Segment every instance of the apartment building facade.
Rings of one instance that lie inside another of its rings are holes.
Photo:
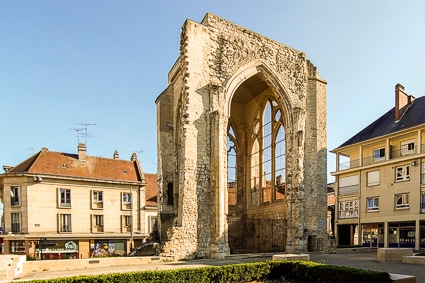
[[[153,229],[157,214],[156,199],[156,175],[144,173],[135,153],[129,161],[119,159],[119,155],[116,150],[112,158],[93,157],[86,154],[87,147],[83,144],[78,145],[78,154],[72,154],[50,151],[46,148],[14,167],[4,166],[5,173],[0,176],[1,197],[4,207],[3,233],[0,237],[3,241],[3,252],[7,254],[25,254],[36,259],[63,259],[84,258],[109,255],[125,255],[134,247],[140,245]]]
[[[338,245],[361,245],[371,247],[380,247],[411,248],[418,250],[425,249],[425,114],[425,96],[417,98],[407,94],[402,85],[395,85],[395,107],[390,110],[337,148],[330,152],[336,154],[336,171],[331,173],[335,178],[335,236]]]

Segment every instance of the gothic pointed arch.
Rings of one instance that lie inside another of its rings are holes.
[[[282,251],[295,252],[304,251],[309,243],[326,234],[326,226],[320,226],[322,215],[326,220],[326,205],[320,206],[327,201],[323,188],[326,184],[326,151],[326,82],[321,79],[315,66],[308,61],[304,53],[239,26],[208,12],[200,24],[187,19],[182,28],[179,57],[168,74],[168,86],[157,99],[158,184],[160,207],[159,223],[162,255],[176,259],[200,257],[222,258],[231,251],[235,253]],[[164,202],[169,182],[173,183],[172,196],[173,202]]]

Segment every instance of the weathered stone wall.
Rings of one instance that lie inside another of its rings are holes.
[[[227,162],[226,138],[229,118],[236,122],[241,114],[237,129],[241,144],[243,169],[237,169],[241,177],[238,182],[237,205],[231,208],[231,213],[242,219],[252,218],[283,219],[287,220],[288,237],[282,236],[291,252],[295,245],[300,249],[305,249],[305,231],[318,236],[321,232],[318,219],[326,220],[326,181],[322,184],[326,177],[326,127],[326,112],[326,97],[325,82],[315,73],[310,73],[311,68],[303,53],[208,13],[200,24],[187,19],[182,29],[180,56],[169,74],[169,87],[157,98],[158,124],[158,167],[160,206],[160,224],[164,255],[176,258],[211,257],[221,257],[229,253],[228,241]],[[262,97],[273,97],[282,108],[286,137],[286,187],[288,192],[285,200],[256,207],[250,207],[249,179],[247,166],[248,142],[253,125],[250,111],[255,112]],[[268,91],[252,100],[252,106],[247,104],[238,110],[237,103],[231,101],[235,92],[246,80],[255,75],[268,86]],[[317,214],[317,204],[310,201],[313,197],[323,198],[319,190],[324,192],[324,216]],[[167,204],[167,185],[172,181],[174,188],[174,204]],[[311,74],[315,84],[308,81]]]

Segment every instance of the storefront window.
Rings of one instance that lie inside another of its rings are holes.
[[[41,258],[44,260],[49,260],[70,259],[77,259],[79,254],[78,245],[78,241],[74,240],[51,240],[47,239],[45,240],[36,242],[35,257],[37,258]]]
[[[23,254],[23,256],[26,252],[25,251],[25,242],[21,240],[17,240],[19,241],[10,241],[10,253],[13,254]]]
[[[90,240],[90,244],[91,256],[94,257],[98,257],[119,256],[124,256],[126,253],[126,240]]]
[[[415,222],[404,222],[400,223],[389,223],[389,230],[388,239],[389,247],[406,248],[415,248]]]
[[[366,224],[362,225],[362,245],[365,247],[383,247],[384,245],[384,233],[383,224]]]

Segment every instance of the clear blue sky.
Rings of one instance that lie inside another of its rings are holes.
[[[118,150],[121,159],[129,159],[132,153],[138,151],[145,172],[156,173],[156,113],[155,98],[167,87],[167,74],[178,56],[181,27],[186,19],[200,22],[207,11],[306,53],[308,59],[317,66],[322,77],[327,81],[328,129],[328,151],[335,148],[394,106],[394,86],[401,82],[407,92],[417,97],[425,95],[425,15],[425,1],[400,0],[310,1],[265,0],[261,1],[207,0],[180,1],[176,0],[77,0],[69,1],[47,0],[1,0],[0,6],[0,112],[2,119],[0,126],[0,165],[16,165],[46,146],[49,150],[71,153],[77,153],[77,132],[71,129],[84,127],[79,123],[96,124],[88,127],[87,154],[112,158],[114,150]],[[335,155],[328,154],[328,171],[335,171]]]

